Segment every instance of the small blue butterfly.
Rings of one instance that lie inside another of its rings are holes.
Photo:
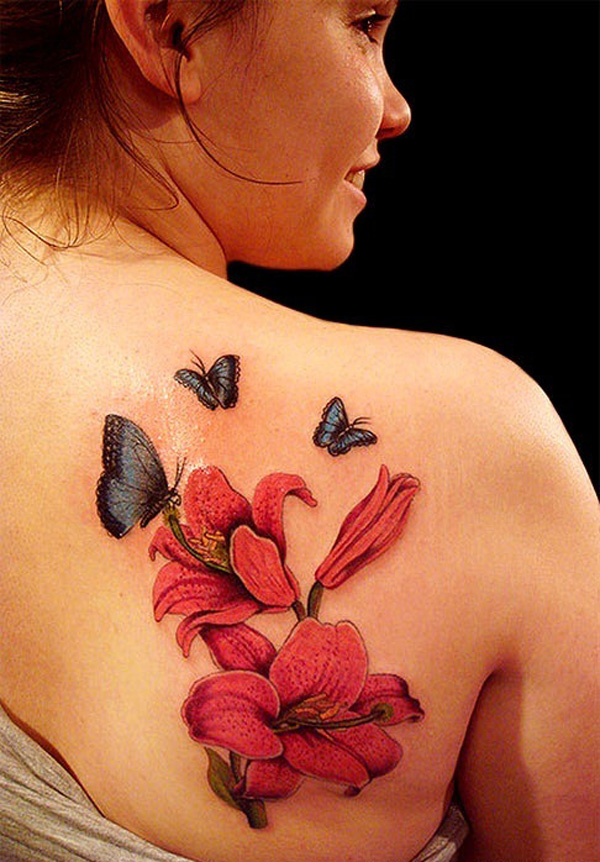
[[[178,467],[174,486],[169,488],[164,470],[154,445],[142,429],[130,420],[118,415],[107,415],[104,424],[102,459],[104,471],[99,478],[96,491],[97,510],[103,525],[113,537],[122,538],[138,521],[143,528],[170,503],[180,505],[180,498],[176,491],[183,469]]]
[[[313,435],[313,442],[320,447],[326,447],[331,455],[336,456],[348,452],[352,447],[371,445],[377,442],[377,436],[371,431],[356,427],[360,423],[367,421],[365,417],[359,417],[349,424],[347,414],[342,399],[336,396],[329,401],[323,410],[321,420]]]
[[[240,372],[239,357],[234,355],[224,355],[217,359],[207,373],[203,361],[194,353],[195,364],[199,370],[182,369],[177,371],[174,376],[176,381],[193,391],[201,403],[210,410],[215,410],[219,405],[224,408],[231,408],[236,405],[238,398],[238,383]]]

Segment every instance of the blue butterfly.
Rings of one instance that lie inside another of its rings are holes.
[[[238,398],[238,383],[240,372],[239,357],[231,354],[222,356],[216,360],[207,373],[203,361],[194,353],[195,364],[199,370],[182,369],[176,372],[174,376],[176,381],[193,391],[201,403],[210,410],[215,410],[219,405],[224,408],[231,408],[236,405]]]
[[[170,503],[179,505],[181,501],[176,491],[183,469],[178,467],[174,486],[169,488],[164,470],[154,445],[142,429],[130,420],[118,415],[106,415],[104,427],[102,459],[104,471],[97,482],[96,497],[98,514],[106,530],[116,538],[122,538],[138,521],[143,528]]]
[[[371,445],[377,442],[377,436],[371,431],[356,427],[360,423],[367,421],[365,417],[359,417],[350,424],[341,398],[336,396],[329,401],[323,410],[321,420],[313,435],[313,442],[320,447],[326,447],[331,455],[336,456],[348,452],[352,447]]]

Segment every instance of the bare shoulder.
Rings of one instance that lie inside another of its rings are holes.
[[[456,469],[469,476],[469,495],[480,502],[519,497],[519,515],[524,515],[527,502],[547,508],[555,504],[555,497],[546,493],[554,486],[561,486],[561,499],[572,490],[587,505],[596,500],[592,487],[570,438],[548,397],[537,383],[515,363],[492,350],[469,341],[435,334],[350,327],[334,327],[332,331],[333,351],[343,355],[353,377],[361,380],[367,391],[380,398],[396,429],[408,434],[418,423],[418,441],[433,462],[445,459],[447,470]]]
[[[401,769],[391,768],[350,806],[311,778],[317,765],[277,774],[302,785],[292,802],[274,808],[291,830],[304,823],[313,843],[294,845],[287,858],[324,858],[332,815],[342,824],[347,859],[411,859],[436,828],[448,801],[460,757],[460,788],[475,829],[477,859],[562,860],[565,856],[521,853],[499,833],[498,811],[530,832],[544,851],[561,827],[569,834],[569,816],[557,804],[588,779],[591,734],[585,700],[591,685],[592,598],[598,527],[594,495],[576,453],[545,395],[519,368],[491,351],[465,341],[427,334],[351,327],[319,321],[262,300],[156,248],[143,254],[130,242],[116,255],[72,254],[33,268],[17,283],[13,265],[3,298],[2,476],[6,491],[2,528],[9,540],[2,582],[6,651],[0,693],[8,705],[60,751],[104,813],[162,846],[195,857],[224,858],[222,835],[233,830],[251,860],[282,853],[277,828],[252,845],[243,818],[196,777],[206,769],[204,749],[189,738],[177,710],[198,679],[211,679],[216,670],[199,634],[208,613],[218,642],[223,620],[252,628],[253,680],[265,672],[256,644],[287,657],[287,639],[301,600],[314,618],[301,628],[330,636],[340,621],[353,624],[353,644],[376,674],[398,669],[426,720],[404,722],[392,732],[405,751]],[[394,546],[375,521],[348,558],[347,572],[366,569],[326,595],[320,612],[312,601],[314,583],[353,531],[348,529],[380,496],[394,507]],[[104,734],[91,736],[92,720],[79,731],[59,720],[66,696],[87,716],[92,705],[107,718]],[[253,522],[252,507],[267,491],[286,501],[284,525],[272,530],[270,510]],[[178,477],[183,527],[166,540],[158,515],[173,502]],[[115,795],[112,777],[131,753],[130,739],[137,739],[130,787]],[[107,683],[101,702],[92,690],[101,654]],[[107,417],[109,450],[128,463],[127,483],[104,448]],[[190,628],[193,644],[185,662],[175,635]],[[156,796],[170,799],[165,811],[179,811],[177,822],[156,812]],[[204,741],[233,751],[239,740],[218,738],[211,732]],[[524,798],[529,812],[550,809],[553,817],[521,816],[516,808]],[[35,548],[22,533],[22,522],[37,524]],[[196,833],[199,810],[213,826],[202,837]],[[261,582],[265,560],[279,590]],[[415,703],[401,696],[408,717],[417,718]],[[206,508],[197,511],[188,501],[206,496]],[[136,462],[154,477],[150,492]],[[377,848],[372,840],[366,822],[377,823]],[[206,548],[218,555],[204,572]],[[97,510],[99,473],[106,491]],[[498,793],[498,772],[512,793]],[[217,482],[218,502],[203,486]],[[137,496],[132,510],[129,488],[133,477]],[[38,636],[35,619],[50,621]],[[126,536],[112,516],[125,518]],[[231,584],[233,569],[247,579]],[[261,681],[261,697],[275,697]],[[28,655],[26,675],[18,657]]]
[[[418,438],[437,467],[430,479],[433,515],[428,541],[442,567],[453,558],[448,542],[459,551],[461,579],[453,582],[447,613],[457,612],[465,645],[468,641],[471,612],[478,616],[481,636],[470,641],[490,657],[489,673],[482,684],[467,731],[459,762],[458,785],[473,830],[463,858],[483,862],[510,858],[524,862],[597,858],[598,766],[598,648],[597,605],[600,564],[600,515],[596,495],[575,449],[547,396],[518,366],[486,348],[459,340],[402,333],[379,333],[371,337],[380,363],[391,371],[387,397],[391,406],[401,400],[398,384],[408,374],[416,382],[409,409],[395,423],[419,421]]]
[[[429,517],[419,525],[434,556],[459,574],[460,582],[451,579],[453,588],[468,590],[468,603],[486,618],[486,644],[497,667],[509,660],[523,663],[553,647],[562,624],[576,640],[575,617],[588,640],[594,632],[594,596],[599,582],[600,516],[596,495],[577,452],[551,402],[537,383],[512,361],[487,348],[468,341],[425,333],[332,326],[325,341],[319,332],[322,353],[343,357],[343,371],[355,381],[363,404],[371,405],[384,422],[386,456],[392,463],[408,465],[422,479]],[[328,363],[321,376],[339,372],[339,365]]]
[[[374,385],[387,387],[387,398],[391,410],[395,402],[402,401],[403,390],[409,392],[414,413],[423,414],[422,421],[431,428],[432,457],[434,448],[453,456],[467,468],[480,488],[518,495],[524,505],[528,499],[540,501],[540,492],[559,482],[565,495],[574,484],[587,503],[595,499],[591,484],[560,418],[542,388],[514,362],[490,349],[466,340],[433,334],[399,331],[359,329],[352,332],[350,340],[357,335],[357,353],[370,357],[368,372]]]
[[[502,601],[507,617],[516,625],[506,627],[507,642],[534,653],[547,645],[546,634],[557,619],[565,619],[578,608],[580,629],[594,632],[594,597],[598,584],[600,540],[600,514],[596,494],[576,450],[552,404],[538,384],[513,362],[482,346],[458,339],[409,333],[381,333],[389,365],[395,364],[387,392],[390,405],[398,398],[398,381],[402,379],[408,353],[415,384],[411,402],[420,424],[419,437],[444,479],[444,505],[450,506],[463,523],[463,536],[470,535],[471,555],[479,556],[482,590]],[[399,343],[395,353],[384,344]],[[554,602],[555,613],[548,618]]]
[[[481,643],[492,647],[493,665],[482,687],[466,735],[459,766],[459,789],[473,829],[463,858],[483,862],[510,858],[524,862],[598,858],[597,814],[599,805],[598,660],[597,600],[600,571],[600,515],[596,495],[572,443],[545,393],[520,368],[489,350],[462,341],[424,337],[419,365],[424,371],[420,409],[425,411],[430,444],[442,450],[449,492],[444,501],[461,524],[459,534],[447,530],[461,549],[469,599],[478,610],[487,633]],[[436,530],[444,518],[436,517]]]
[[[499,859],[538,860],[595,859],[597,854],[598,766],[597,598],[600,569],[600,520],[596,496],[573,445],[545,394],[521,369],[493,352],[469,343],[426,337],[420,345],[423,382],[418,408],[428,417],[423,424],[429,445],[441,451],[448,492],[444,499],[451,520],[458,519],[462,527],[444,531],[462,550],[466,589],[487,633],[482,642],[489,646],[492,636],[494,658],[471,717],[459,764],[459,788],[473,830],[464,858],[486,862]],[[442,515],[434,519],[436,531],[444,523]]]

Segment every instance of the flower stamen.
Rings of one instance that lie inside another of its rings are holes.
[[[193,537],[188,540],[183,532],[179,518],[179,511],[172,505],[164,510],[165,521],[179,543],[190,555],[204,563],[207,567],[231,574],[233,570],[230,562],[226,539],[224,535],[217,531],[213,533],[203,528],[201,537]]]
[[[389,704],[385,703],[376,704],[367,715],[330,721],[330,719],[346,707],[342,704],[328,704],[328,708],[321,711],[307,705],[311,700],[315,706],[320,697],[322,705],[325,701],[325,695],[318,695],[293,708],[286,713],[272,725],[272,730],[276,733],[295,731],[304,728],[326,731],[339,730],[359,726],[388,718],[393,710]]]
[[[203,528],[201,536],[191,539],[189,543],[195,548],[203,561],[208,565],[213,565],[220,569],[224,569],[231,570],[227,543],[224,535],[218,531],[213,533]]]

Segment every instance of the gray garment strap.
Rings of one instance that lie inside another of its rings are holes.
[[[191,862],[183,857],[167,852],[147,842],[107,819],[102,815],[72,776],[49,754],[14,724],[0,707],[0,862]],[[435,836],[412,862],[451,862],[467,833],[466,823],[458,806],[452,805]]]
[[[455,862],[458,858],[458,851],[468,835],[469,829],[462,811],[457,802],[453,802],[450,806],[442,823],[434,836],[412,862]]]
[[[100,813],[80,786],[61,765],[11,721],[0,708],[0,859],[4,862],[190,862],[182,857],[163,851],[108,820]]]

